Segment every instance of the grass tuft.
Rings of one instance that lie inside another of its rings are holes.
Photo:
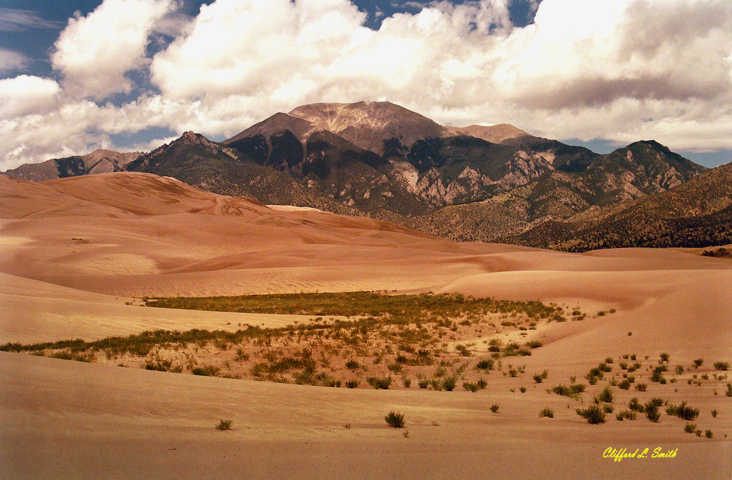
[[[576,413],[587,420],[591,424],[598,424],[605,423],[606,412],[597,405],[592,405],[588,407],[583,409],[580,408],[576,409]]]
[[[384,417],[385,421],[390,427],[395,428],[404,428],[405,424],[405,418],[404,414],[392,411],[391,411]]]
[[[216,424],[216,429],[223,431],[230,430],[232,426],[233,422],[233,420],[227,420],[221,419],[217,425]]]

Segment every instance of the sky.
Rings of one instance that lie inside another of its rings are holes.
[[[535,135],[556,139],[603,153],[639,140],[655,140],[701,164],[711,167],[732,161],[732,3],[728,0],[496,0],[450,1],[340,0],[0,0],[0,170],[105,148],[121,151],[149,151],[191,130],[218,141],[228,138],[277,112],[287,112],[300,105],[319,102],[391,101],[448,126],[509,123]]]

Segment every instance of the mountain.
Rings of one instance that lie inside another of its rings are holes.
[[[509,124],[500,124],[492,126],[473,125],[465,127],[446,127],[448,132],[454,135],[460,135],[469,136],[482,139],[492,143],[501,143],[507,140],[529,136],[528,133]]]
[[[381,219],[459,240],[504,241],[556,247],[577,229],[579,215],[607,210],[684,185],[707,170],[676,154],[654,141],[640,141],[606,155],[532,135],[510,125],[456,127],[442,126],[424,116],[388,102],[361,102],[351,104],[321,103],[298,107],[288,113],[277,113],[219,144],[192,132],[149,153],[138,155],[120,169],[173,177],[194,186],[221,194],[252,197],[266,204],[286,204]],[[63,170],[66,176],[93,173],[85,166]],[[58,168],[60,159],[26,169]]]
[[[220,194],[255,198],[264,203],[314,207],[315,208],[352,214],[356,212],[341,207],[338,202],[331,201],[321,192],[312,190],[287,174],[244,158],[239,152],[223,144],[210,141],[203,136],[192,132],[186,132],[180,138],[149,153],[141,155],[127,166],[126,170],[153,174],[175,178],[192,186]]]
[[[702,174],[670,190],[647,196],[606,209],[590,209],[564,221],[552,221],[544,223],[508,240],[529,245],[555,248],[572,251],[583,251],[601,248],[642,247],[668,247],[673,246],[704,247],[714,245],[724,245],[732,243],[732,164],[727,164]]]
[[[107,173],[124,170],[127,164],[139,156],[140,152],[123,153],[102,149],[98,149],[88,155],[76,156],[50,160],[37,164],[26,164],[3,173],[12,178],[30,181],[42,181],[91,174]]]
[[[331,132],[343,138],[362,149],[369,151],[381,156],[388,156],[388,151],[396,149],[409,149],[416,141],[445,135],[446,129],[433,121],[421,115],[389,102],[359,102],[351,104],[323,103],[301,106],[291,111],[289,115],[309,122],[314,128]]]

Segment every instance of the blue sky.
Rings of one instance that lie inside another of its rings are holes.
[[[191,129],[218,141],[227,138],[278,111],[288,111],[304,103],[390,100],[447,125],[510,123],[528,132],[605,152],[637,140],[654,139],[700,163],[713,166],[732,161],[732,3],[727,0],[617,0],[609,3],[580,0],[488,0],[441,2],[377,0],[84,0],[78,1],[0,0],[0,170],[60,156],[86,153],[98,147],[120,150],[149,150]]]

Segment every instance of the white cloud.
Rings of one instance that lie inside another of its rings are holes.
[[[318,71],[322,68],[322,63],[338,55],[338,48],[348,41],[361,27],[366,15],[345,0],[303,0],[293,3],[288,0],[269,0],[265,2],[249,0],[219,0],[210,5],[203,5],[188,35],[175,41],[166,51],[155,56],[151,68],[153,82],[157,84],[166,96],[174,98],[186,98],[212,96],[268,94],[282,86],[298,71],[310,79],[320,80]]]
[[[127,93],[133,88],[125,73],[143,67],[146,63],[145,50],[156,21],[165,16],[172,6],[171,0],[106,0],[97,8],[85,17],[71,19],[55,44],[55,51],[52,56],[53,67],[65,77],[63,83],[66,90],[77,97],[92,97],[100,99],[115,93]]]
[[[43,29],[56,28],[59,24],[44,19],[35,12],[29,10],[5,8],[0,8],[0,31],[18,32],[33,29]]]
[[[23,54],[18,52],[6,49],[0,48],[0,74],[7,72],[19,71],[24,69],[32,62],[29,58]]]
[[[41,114],[49,111],[58,105],[58,96],[62,90],[55,81],[34,76],[22,75],[14,78],[0,80],[0,118],[10,118],[33,114]]]
[[[49,159],[88,153],[97,148],[110,148],[112,145],[107,134],[91,133],[98,122],[100,110],[94,103],[86,100],[74,101],[67,99],[67,103],[60,105],[55,109],[44,114],[36,113],[27,113],[12,119],[0,120],[0,169],[3,170],[16,167],[24,163],[33,163]]]
[[[16,110],[3,125],[13,124],[13,135],[4,136],[0,145],[0,161],[23,142],[25,159],[58,148],[47,139],[54,137],[67,151],[109,141],[108,135],[164,126],[179,133],[190,129],[212,137],[231,136],[270,115],[305,103],[390,100],[445,124],[510,123],[538,135],[554,138],[604,139],[623,143],[653,138],[677,150],[732,148],[732,3],[727,0],[619,0],[591,3],[585,0],[544,0],[538,7],[534,24],[520,28],[509,23],[509,0],[482,0],[458,5],[436,1],[417,13],[401,13],[385,19],[377,32],[363,26],[367,16],[347,0],[219,0],[204,6],[194,20],[176,14],[172,0],[107,0],[87,17],[71,20],[56,44],[53,65],[62,75],[63,93],[49,96],[36,107],[53,109],[42,117],[22,111],[22,93],[5,93]],[[144,92],[123,106],[97,105],[80,99],[86,97],[102,98],[116,92],[128,92],[132,86],[124,74],[137,69],[149,73],[160,93]],[[178,37],[150,59],[145,56],[147,41],[157,33]],[[72,114],[79,115],[78,125],[66,125]]]
[[[506,42],[508,58],[499,65],[495,77],[502,89],[503,97],[524,105],[550,109],[606,105],[620,98],[684,100],[697,97],[713,98],[730,90],[730,61],[724,57],[732,53],[732,3],[720,1],[669,1],[631,0],[608,2],[587,2],[580,0],[548,0],[540,5],[533,26],[514,31]]]

